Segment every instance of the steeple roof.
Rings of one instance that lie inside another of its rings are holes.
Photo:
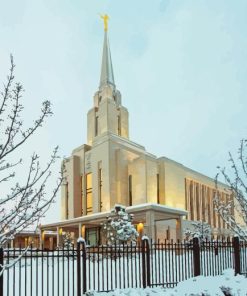
[[[115,88],[114,76],[113,71],[110,49],[108,37],[107,30],[105,30],[104,37],[103,53],[102,58],[101,75],[100,80],[100,84],[99,88],[101,89],[105,86],[111,86]]]

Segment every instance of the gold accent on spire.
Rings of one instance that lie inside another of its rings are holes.
[[[104,31],[108,31],[108,23],[109,17],[106,13],[105,15],[100,15],[101,19],[103,19],[104,23]]]

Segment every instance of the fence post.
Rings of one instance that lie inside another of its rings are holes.
[[[200,274],[200,249],[199,240],[196,236],[194,239],[193,237],[193,255],[194,271],[194,276],[199,276]]]
[[[147,262],[146,266],[147,270],[146,274],[147,278],[147,282],[146,282],[148,287],[150,287],[150,282],[151,284],[150,277],[150,249],[149,240],[147,239],[145,240],[146,244],[146,264]]]
[[[146,238],[142,239],[142,274],[143,284],[143,288],[150,286],[150,250],[148,238],[144,237]]]
[[[77,243],[77,296],[81,296],[81,265],[80,248],[81,244],[78,240]]]
[[[84,239],[83,238],[79,238],[77,241],[77,296],[82,296],[81,291],[84,295],[86,292],[86,243]],[[81,251],[82,253],[82,279],[83,283],[82,287],[82,292],[81,290]],[[81,247],[82,245],[82,249]]]
[[[85,239],[82,244],[82,250],[83,254],[82,252],[83,266],[82,265],[83,269],[83,294],[87,293],[86,292],[86,285],[87,287],[86,282],[86,244]]]
[[[141,242],[142,260],[142,276],[143,288],[146,288],[147,284],[146,283],[146,267],[145,252],[145,240],[142,240]]]
[[[235,271],[235,275],[240,274],[240,246],[239,237],[234,237],[233,240],[234,257],[234,263]]]
[[[4,259],[3,256],[3,248],[0,248],[0,273],[2,272],[3,268],[3,262],[4,264],[3,259]],[[0,296],[3,296],[3,279],[4,273],[2,273],[2,275],[0,277]]]

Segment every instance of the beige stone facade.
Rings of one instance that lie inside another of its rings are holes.
[[[147,234],[154,239],[182,239],[183,224],[187,225],[190,220],[206,221],[211,225],[215,235],[225,235],[229,233],[227,227],[213,209],[213,196],[215,189],[214,180],[165,157],[158,157],[146,151],[144,147],[134,142],[129,139],[129,116],[128,111],[122,104],[121,94],[115,86],[107,32],[105,33],[100,84],[99,89],[94,96],[92,109],[87,112],[87,143],[73,150],[71,156],[64,160],[65,172],[61,192],[61,222],[41,226],[42,231],[57,231],[57,239],[59,243],[59,235],[64,231],[71,231],[75,238],[82,235],[88,237],[96,243],[101,243],[100,225],[115,204],[120,204],[126,206],[128,212],[135,214],[135,224],[143,225],[142,234]],[[222,199],[232,198],[222,183],[218,185]]]

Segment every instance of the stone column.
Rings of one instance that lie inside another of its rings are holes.
[[[40,248],[41,250],[43,245],[44,247],[44,239],[45,235],[44,230],[40,229]]]
[[[83,224],[79,223],[78,228],[78,238],[82,236],[82,225]]]
[[[60,229],[61,228],[57,227],[57,247],[59,247],[60,243],[60,237],[61,239],[60,233]]]
[[[152,211],[147,211],[146,214],[146,221],[144,231],[144,235],[147,235],[150,239],[154,240],[156,239],[155,228],[154,212]]]

